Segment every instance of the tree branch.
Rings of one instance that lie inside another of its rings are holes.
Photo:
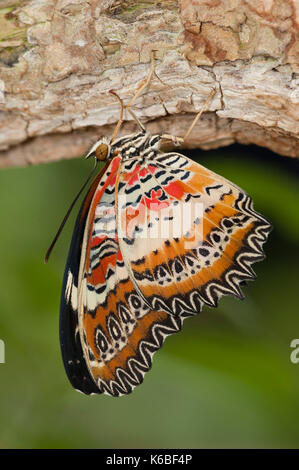
[[[193,130],[184,147],[214,148],[235,142],[262,145],[280,154],[299,157],[299,10],[296,0],[264,0],[248,2],[243,0],[216,2],[212,0],[151,1],[81,0],[32,0],[28,2],[0,1],[0,167],[32,164],[82,155],[94,140],[103,135],[110,136],[119,116],[119,103],[108,91],[114,88],[127,103],[133,95],[139,84],[148,75],[151,50],[156,49],[156,65],[155,74],[148,87],[133,105],[134,111],[151,132],[166,132],[182,137],[213,87],[217,92],[205,114]],[[120,134],[134,132],[135,126],[128,114]]]

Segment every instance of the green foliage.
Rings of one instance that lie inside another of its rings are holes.
[[[267,259],[255,267],[258,279],[243,289],[246,296],[244,302],[231,298],[222,299],[218,309],[206,309],[198,317],[187,320],[181,333],[168,338],[162,350],[156,354],[152,371],[147,374],[144,383],[129,396],[116,399],[104,396],[87,397],[73,390],[67,380],[60,356],[58,332],[59,299],[64,267],[75,217],[74,213],[54,251],[48,265],[43,264],[44,254],[74,195],[82,183],[82,174],[88,174],[88,162],[77,160],[22,169],[7,170],[0,173],[1,226],[0,237],[1,262],[0,267],[0,338],[5,341],[6,363],[0,365],[0,448],[129,448],[274,447],[299,447],[298,414],[299,366],[290,362],[290,341],[299,337],[298,291],[299,240],[298,175],[288,169],[288,159],[266,153],[257,159],[252,157],[253,148],[234,147],[215,152],[193,152],[199,162],[230,179],[247,191],[254,199],[256,209],[273,221],[274,229],[266,246]]]

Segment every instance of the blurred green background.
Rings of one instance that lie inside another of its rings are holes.
[[[43,261],[45,252],[72,199],[89,171],[90,164],[81,159],[40,166],[0,171],[1,230],[0,235],[0,338],[5,341],[6,363],[0,365],[0,448],[132,448],[299,447],[299,366],[290,362],[290,340],[299,337],[298,281],[299,261],[299,162],[255,147],[234,146],[211,152],[192,151],[191,156],[204,165],[233,181],[247,191],[254,198],[255,208],[271,220],[275,228],[266,246],[267,260],[254,266],[259,278],[243,290],[246,295],[245,301],[225,297],[216,310],[206,308],[202,314],[186,321],[182,332],[167,339],[163,348],[155,355],[153,369],[146,375],[144,383],[129,396],[113,398],[102,395],[87,397],[73,390],[69,384],[61,361],[58,332],[58,319],[61,283],[77,207],[47,265]]]

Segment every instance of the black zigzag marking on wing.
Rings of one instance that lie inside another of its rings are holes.
[[[241,247],[234,256],[232,260],[232,265],[224,272],[219,280],[215,279],[210,281],[192,292],[196,292],[201,302],[211,307],[217,307],[219,299],[222,295],[232,295],[238,298],[244,298],[239,285],[244,281],[255,279],[256,276],[251,266],[254,263],[263,260],[265,256],[263,250],[263,246],[271,230],[271,225],[267,220],[253,209],[251,197],[242,192],[237,199],[236,208],[242,215],[237,219],[245,221],[253,218],[254,225],[252,229],[242,241]],[[154,310],[161,310],[176,315],[182,315],[183,313],[192,314],[198,313],[201,309],[197,306],[195,310],[187,295],[177,294],[166,300],[156,295],[147,300]],[[137,280],[141,280],[147,277],[142,273],[137,273],[133,271]],[[209,246],[209,243],[203,241],[203,245]],[[201,248],[197,257],[198,261],[200,258]],[[227,221],[225,217],[220,223]]]
[[[242,241],[241,249],[235,255],[233,260],[233,265],[224,272],[220,281],[214,280],[209,282],[200,289],[200,295],[206,304],[213,307],[217,306],[219,298],[223,295],[233,295],[240,298],[244,298],[240,288],[240,283],[247,280],[254,279],[256,276],[251,266],[254,263],[263,260],[265,256],[263,249],[263,245],[266,241],[272,229],[271,225],[267,219],[253,209],[253,202],[249,195],[244,192],[228,181],[227,183],[238,191],[238,196],[234,204],[234,209],[238,210],[242,215],[241,217],[243,222],[247,217],[253,219],[254,227]],[[188,159],[181,155],[174,153],[160,156],[156,159],[160,161],[166,167],[175,163],[181,167],[188,165]],[[222,185],[214,185],[208,190],[215,189]],[[226,232],[228,228],[224,225],[220,227]],[[220,225],[226,221],[225,217],[220,223]],[[226,194],[231,194],[231,190]]]
[[[134,388],[143,382],[144,376],[151,368],[152,364],[152,359],[155,352],[161,348],[167,336],[179,332],[182,326],[183,320],[179,317],[168,316],[164,322],[152,325],[151,329],[146,338],[140,341],[138,348],[137,356],[128,358],[126,365],[126,369],[118,368],[116,372],[116,379],[107,383],[101,379],[99,379],[98,386],[101,394],[102,393],[114,396],[118,396],[131,393]]]

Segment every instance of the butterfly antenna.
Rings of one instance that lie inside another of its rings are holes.
[[[53,240],[46,253],[44,260],[45,263],[47,263],[49,259],[51,253],[61,233],[70,214],[75,204],[83,191],[89,182],[93,175],[97,167],[98,161],[95,157],[95,163],[94,167],[91,172],[84,184],[74,199],[69,208],[63,220],[60,225],[58,230]]]

